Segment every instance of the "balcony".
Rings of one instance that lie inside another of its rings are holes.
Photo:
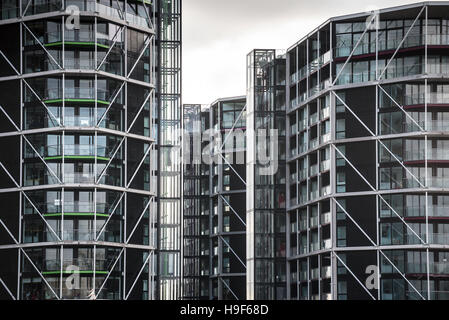
[[[69,102],[95,102],[96,98],[98,103],[103,104],[109,105],[109,92],[106,90],[99,89],[95,93],[95,88],[87,87],[66,87],[64,94],[64,101]],[[62,90],[58,88],[59,89],[47,89],[45,93],[43,98],[44,102],[49,103],[53,103],[62,102]]]
[[[95,159],[95,157],[99,160],[110,160],[110,151],[105,147],[83,144],[64,144],[64,158],[69,159]],[[41,156],[46,160],[55,160],[62,159],[62,145],[50,145],[43,148],[46,150],[40,152]],[[32,158],[35,156],[34,152],[29,154],[27,151],[26,156],[28,158]]]
[[[63,273],[70,267],[76,266],[80,271],[89,272],[93,273],[94,267],[94,258],[74,258],[70,259],[62,259],[62,268],[61,267],[61,259],[49,259],[43,261],[43,275],[47,274],[60,273],[62,269]],[[115,259],[107,259],[109,260],[101,259],[95,259],[95,269],[97,273],[103,273],[107,274],[111,266],[115,261]]]
[[[296,272],[292,272],[291,275],[291,282],[296,283],[298,279],[297,277],[297,273]]]
[[[331,267],[329,266],[325,266],[321,268],[321,278],[323,279],[327,279],[331,278],[332,273],[331,271]]]
[[[296,256],[297,254],[297,248],[295,247],[291,247],[290,252],[290,256]]]
[[[302,120],[300,119],[298,123],[298,131],[302,131],[306,129],[307,127],[307,119],[302,119]]]
[[[331,222],[332,217],[331,212],[325,212],[327,213],[322,213],[321,216],[321,224],[324,225],[330,224]]]
[[[436,161],[448,161],[449,159],[449,154],[446,150],[442,149],[437,149],[429,148],[427,154],[427,160]],[[426,153],[425,150],[419,150],[418,152],[416,151],[406,151],[404,161],[425,161],[426,157]]]
[[[105,230],[100,234],[100,229],[96,231],[88,229],[76,229],[74,230],[65,230],[61,235],[61,230],[54,230],[55,232],[44,230],[36,231],[27,231],[24,236],[24,243],[50,242],[54,242],[59,241],[55,234],[59,235],[63,241],[97,241],[98,236],[98,241],[109,242],[120,242],[121,238],[120,231]],[[87,216],[88,214],[84,215],[80,212],[79,216]],[[56,216],[56,214],[44,215],[47,216]],[[93,213],[89,215],[93,217]],[[68,216],[72,214],[67,213]]]
[[[318,137],[315,138],[310,140],[309,143],[309,149],[314,149],[318,147],[319,143],[319,141]]]
[[[300,144],[298,149],[298,153],[296,154],[302,154],[306,152],[308,148],[307,144],[308,143],[304,142]]]
[[[319,194],[318,190],[314,190],[316,191],[311,191],[309,195],[309,197],[310,201],[311,201],[315,200],[319,198]]]
[[[308,177],[308,169],[306,168],[302,168],[304,169],[300,169],[299,174],[299,181],[303,181],[307,179]]]
[[[310,244],[310,247],[312,252],[317,251],[321,250],[320,249],[320,246],[318,242],[314,242]]]
[[[317,123],[318,121],[318,113],[313,113],[315,114],[310,115],[309,120],[309,125],[313,125]]]
[[[331,139],[331,133],[329,133],[321,135],[321,143],[323,144],[329,142]]]
[[[314,176],[318,174],[318,164],[314,164],[310,166],[310,176]]]
[[[411,234],[408,234],[400,235],[390,240],[393,245],[400,244],[398,245],[405,244],[409,244],[413,245],[418,244],[423,244],[415,234],[409,233]],[[429,239],[429,244],[444,245],[449,245],[449,234],[445,233],[429,233],[428,237]],[[420,238],[425,242],[426,242],[426,235],[424,234],[419,234]]]
[[[297,199],[298,198],[291,198],[290,201],[290,205],[292,206],[296,206],[298,204]]]
[[[331,194],[331,187],[329,184],[328,186],[322,187],[321,190],[321,196],[323,197],[327,196]]]
[[[319,268],[313,268],[315,269],[311,269],[311,280],[318,280],[319,278]]]
[[[290,75],[290,83],[292,84],[297,82],[298,80],[298,72],[294,72],[296,73]]]
[[[93,201],[70,201],[64,200],[64,210],[65,214],[71,213],[92,214],[96,211],[97,216],[103,215],[108,217],[110,212],[115,206],[115,202],[108,203],[96,202],[96,210]],[[35,206],[42,212],[44,216],[60,216],[62,212],[62,201],[56,198],[54,202],[50,202],[36,203],[35,201]],[[31,214],[35,211],[30,207],[28,205],[24,214]],[[115,214],[121,214],[119,210]]]
[[[290,152],[292,157],[295,157],[298,153],[297,149],[295,148],[293,149],[291,149]]]
[[[300,271],[299,275],[299,279],[301,282],[305,282],[308,281],[307,272],[308,271]]]
[[[290,232],[293,233],[297,233],[298,229],[297,231],[297,224],[298,223],[294,222],[290,224],[290,229],[291,227]]]
[[[19,14],[20,8],[18,7],[11,7],[7,8],[4,8],[0,10],[0,20],[4,20],[16,18],[20,15]]]
[[[322,240],[322,245],[321,249],[323,250],[327,250],[332,248],[332,240],[330,239],[324,239],[326,240]]]
[[[298,182],[297,179],[297,173],[292,173],[290,176],[290,181],[291,185],[293,182],[294,184]]]
[[[310,217],[310,227],[313,228],[317,227],[319,223],[319,221],[318,216],[312,216],[314,217]]]
[[[426,218],[426,206],[408,206],[404,208],[405,207],[397,208],[399,207],[394,207],[397,213],[405,218]],[[441,205],[442,206],[434,205],[429,205],[427,212],[429,218],[437,218],[441,217],[445,218],[449,217],[449,206]],[[390,216],[396,217],[396,215],[390,208],[381,210],[381,217],[392,217]]]
[[[84,184],[94,184],[96,181],[96,177],[94,173],[92,172],[87,172],[85,173],[65,173],[64,176],[64,182],[68,184],[79,184],[77,183]]]
[[[291,126],[290,131],[290,135],[296,135],[298,131],[297,128],[297,124],[295,124]]]
[[[330,117],[330,107],[326,107],[326,108],[321,109],[320,114],[320,119],[323,120]]]
[[[308,227],[307,224],[307,220],[300,220],[299,225],[299,231],[306,231]]]
[[[321,172],[325,172],[330,170],[331,162],[331,160],[325,160],[320,163],[320,170]]]

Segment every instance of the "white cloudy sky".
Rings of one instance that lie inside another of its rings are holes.
[[[372,10],[376,8],[381,8],[402,5],[417,2],[417,0],[278,0],[183,0],[183,103],[193,103],[208,104],[221,97],[244,95],[246,88],[246,55],[255,48],[266,49],[286,49],[308,33],[326,21],[330,17]]]

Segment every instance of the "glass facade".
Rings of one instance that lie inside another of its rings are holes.
[[[287,140],[288,158],[287,173],[288,181],[288,262],[289,299],[311,300],[346,299],[420,300],[425,299],[447,299],[446,283],[443,279],[446,270],[445,249],[447,224],[444,220],[446,195],[445,132],[445,121],[447,58],[447,18],[440,6],[418,4],[384,11],[372,18],[373,24],[367,23],[367,14],[350,18],[334,18],[288,50],[287,56],[288,92],[287,128],[291,131]],[[368,270],[375,270],[380,285],[368,286],[365,281],[370,275]]]
[[[184,157],[183,210],[183,298],[189,300],[209,300],[210,252],[210,227],[209,223],[210,215],[209,166],[197,158],[204,146],[201,142],[203,133],[210,127],[209,122],[210,114],[208,109],[204,110],[201,105],[183,105],[184,129],[189,134],[188,143],[184,143],[184,148],[189,148],[188,159]],[[197,143],[201,150],[195,150]]]
[[[8,206],[7,215],[0,215],[6,230],[0,237],[0,260],[12,262],[11,266],[2,266],[0,273],[6,272],[5,283],[16,298],[29,300],[46,299],[130,299],[134,300],[179,297],[180,261],[180,165],[170,164],[169,146],[178,146],[171,131],[174,126],[180,127],[180,39],[181,7],[178,1],[89,0],[3,1],[0,5],[0,33],[7,35],[1,45],[0,84],[2,91],[11,93],[1,97],[2,113],[0,143],[5,150],[12,149],[10,154],[1,157],[0,199]],[[74,7],[79,9],[80,18],[79,25],[71,26],[64,11]],[[170,294],[164,288],[173,278],[176,282]],[[21,22],[15,18],[27,15],[27,22]],[[18,248],[10,248],[16,239]]]
[[[159,191],[159,219],[160,223],[159,242],[160,255],[159,256],[160,298],[166,300],[182,298],[181,287],[182,267],[181,269],[182,245],[182,164],[181,158],[182,144],[182,136],[180,132],[182,128],[181,73],[181,14],[182,0],[157,0],[158,6],[157,18],[158,22],[158,56],[160,69],[157,92],[158,102],[158,118],[159,124],[158,139],[159,161],[158,165],[159,179],[158,183]]]
[[[266,300],[281,300],[286,298],[286,239],[285,234],[286,184],[285,169],[286,153],[285,142],[286,138],[285,117],[285,92],[286,66],[285,57],[276,54],[276,50],[255,50],[247,56],[247,125],[248,135],[246,179],[247,183],[247,231],[246,235],[247,255],[246,259],[247,267],[247,299]],[[265,161],[268,156],[270,161]]]
[[[184,165],[184,287],[184,299],[239,300],[245,299],[245,274],[246,240],[245,172],[246,142],[245,136],[246,126],[246,97],[222,98],[204,108],[198,105],[184,105],[185,130],[189,134],[190,146],[189,160]]]

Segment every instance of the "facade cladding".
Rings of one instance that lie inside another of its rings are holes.
[[[184,127],[190,133],[191,147],[189,164],[184,164],[184,298],[189,299],[241,300],[246,298],[245,284],[246,278],[246,208],[245,203],[246,181],[246,155],[245,142],[246,120],[246,97],[238,97],[217,100],[209,106],[203,108],[199,105],[184,105]],[[195,141],[203,141],[200,149],[195,152]],[[203,159],[194,158],[199,153]]]
[[[0,89],[3,93],[0,98],[1,122],[0,145],[10,152],[0,155],[0,201],[4,207],[0,214],[0,260],[4,262],[0,267],[0,298],[5,299],[177,299],[180,291],[180,202],[181,170],[175,166],[176,152],[169,152],[180,145],[171,135],[172,128],[181,125],[180,106],[181,3],[175,0],[141,1],[97,1],[93,0],[63,1],[13,1],[1,1],[0,32],[5,38],[0,45]]]
[[[188,147],[188,161],[184,157],[183,208],[183,297],[190,300],[195,299],[209,299],[209,256],[210,252],[209,243],[209,214],[210,210],[209,205],[209,165],[199,161],[193,162],[194,148],[194,141],[201,141],[202,134],[209,126],[209,110],[203,110],[202,105],[183,105],[184,130],[189,133],[188,145],[184,139],[184,155]]]
[[[247,299],[269,300],[286,299],[286,272],[286,147],[286,56],[277,55],[275,50],[256,50],[248,55],[248,88],[246,97],[220,99],[205,108],[200,105],[184,105],[184,127],[188,133],[190,145],[185,145],[190,151],[185,159],[190,159],[184,165],[184,299],[197,299],[242,300]],[[259,150],[254,142],[256,137],[250,133],[260,129],[271,136],[264,142],[269,150]],[[202,161],[193,162],[195,151],[195,141],[201,141]],[[275,158],[275,163],[262,161],[271,157]],[[274,135],[273,130],[277,130],[277,140]]]
[[[286,149],[286,56],[278,55],[275,50],[255,50],[247,55],[247,128],[248,132],[247,149],[247,195],[247,232],[246,236],[247,250],[247,299],[266,300],[282,300],[286,298]],[[273,132],[277,132],[277,139]]]
[[[448,177],[446,147],[449,65],[449,2],[428,2],[413,5],[381,10],[378,15],[360,14],[331,19],[287,51],[287,127],[289,131],[286,147],[289,151],[287,171],[288,183],[288,298],[293,299],[380,299],[384,300],[399,299],[449,299],[448,266]]]
[[[242,288],[246,285],[246,299],[339,300],[354,299],[405,300],[434,300],[449,299],[448,228],[448,166],[446,157],[449,79],[449,2],[426,2],[367,13],[332,18],[287,50],[284,60],[273,50],[255,50],[248,55],[246,119],[247,123],[246,212],[246,281],[239,284]],[[258,161],[259,142],[251,131],[277,128],[284,140],[279,140],[279,168],[283,166],[283,143],[286,151],[285,175],[265,176],[257,172],[264,168]],[[209,266],[206,259],[190,269],[191,274],[214,276],[214,236],[209,236],[211,246],[199,247],[198,262],[202,253],[210,252]],[[214,215],[214,167],[211,167],[209,192],[205,181],[201,189],[210,193],[211,206],[203,212]],[[200,217],[203,234],[213,233],[214,220]],[[283,222],[283,205],[288,212]],[[218,264],[218,273],[222,272],[223,265]],[[189,298],[199,297],[193,292]],[[210,297],[220,296],[210,292]]]

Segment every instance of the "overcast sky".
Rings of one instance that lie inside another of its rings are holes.
[[[401,5],[418,2],[406,0],[300,0],[183,0],[183,103],[190,103],[209,104],[218,98],[245,95],[246,85],[246,55],[255,48],[264,49],[286,49],[331,17],[347,14],[369,11],[374,9]]]

